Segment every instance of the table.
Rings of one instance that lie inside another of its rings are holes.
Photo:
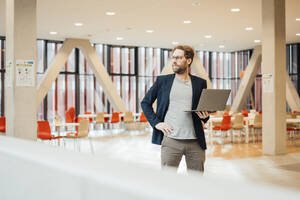
[[[290,118],[286,119],[286,122],[289,123],[300,123],[300,118]]]
[[[245,143],[249,143],[249,125],[252,125],[253,123],[254,118],[252,117],[244,117],[245,125],[245,137],[246,135],[245,141],[246,139]],[[212,123],[215,122],[221,122],[223,118],[224,117],[214,117],[210,116],[209,123],[209,129],[210,133],[208,134],[212,134],[213,128],[213,127]],[[231,117],[231,120],[234,120],[234,117]],[[300,123],[300,118],[299,121]]]
[[[60,128],[63,127],[80,126],[79,125],[79,123],[58,123],[60,124],[55,124],[55,128],[57,128],[57,133],[59,137],[60,135]],[[60,145],[60,140],[58,140],[58,145]]]
[[[78,117],[89,118],[95,118],[96,116],[96,114],[79,114]],[[141,113],[132,113],[135,118],[139,118],[137,117],[141,116]],[[111,118],[112,116],[112,114],[104,114],[104,118]],[[125,113],[121,113],[120,115],[119,113],[119,117],[124,117],[125,115]]]

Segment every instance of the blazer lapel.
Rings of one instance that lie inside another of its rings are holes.
[[[194,77],[190,75],[192,87],[192,110],[196,109],[198,105],[199,98],[200,98],[198,93],[197,92],[197,82],[195,78]]]
[[[164,89],[165,89],[165,93],[167,96],[166,101],[167,99],[167,104],[165,105],[169,105],[170,90],[171,90],[174,80],[175,76],[175,74],[172,74],[172,77],[171,75],[168,81],[166,81]]]

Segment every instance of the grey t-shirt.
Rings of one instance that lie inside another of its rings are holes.
[[[175,78],[170,92],[169,105],[168,110],[166,114],[164,122],[171,126],[173,128],[173,132],[167,135],[168,137],[176,139],[196,139],[195,134],[192,118],[191,112],[183,112],[186,110],[191,110],[192,104],[192,87],[190,78],[187,82],[185,82]]]

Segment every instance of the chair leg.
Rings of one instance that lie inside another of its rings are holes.
[[[74,151],[76,151],[76,139],[74,137],[73,141],[74,140],[73,142],[74,146]]]
[[[80,146],[80,141],[77,137],[78,150],[80,152],[81,151]]]
[[[92,139],[90,138],[88,138],[89,140],[90,145],[91,153],[94,154],[94,148],[92,143]]]
[[[252,142],[253,143],[255,143],[255,132],[254,128],[251,128]]]
[[[222,138],[223,140],[222,139],[222,144],[225,144],[225,140],[227,136],[227,132],[223,131],[221,131]]]
[[[292,144],[296,143],[295,142],[295,130],[293,130],[292,133]]]

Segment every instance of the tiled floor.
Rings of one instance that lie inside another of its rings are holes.
[[[206,153],[207,157],[205,165],[205,171],[204,176],[215,176],[227,179],[252,181],[270,184],[292,188],[300,190],[300,140],[295,144],[287,143],[287,150],[288,154],[277,156],[263,156],[261,150],[262,146],[261,143],[239,144],[239,143],[223,145],[208,141],[208,148]],[[151,144],[151,135],[137,132],[130,135],[126,132],[121,133],[116,131],[108,133],[111,136],[102,136],[107,134],[107,132],[99,131],[91,134],[94,156],[100,153],[104,153],[108,156],[117,159],[137,164],[146,165],[152,168],[160,169],[160,146]],[[80,141],[80,152],[91,153],[90,144],[86,138]],[[65,149],[74,150],[73,139],[67,139],[65,142]],[[183,158],[177,173],[186,174],[186,166]]]

